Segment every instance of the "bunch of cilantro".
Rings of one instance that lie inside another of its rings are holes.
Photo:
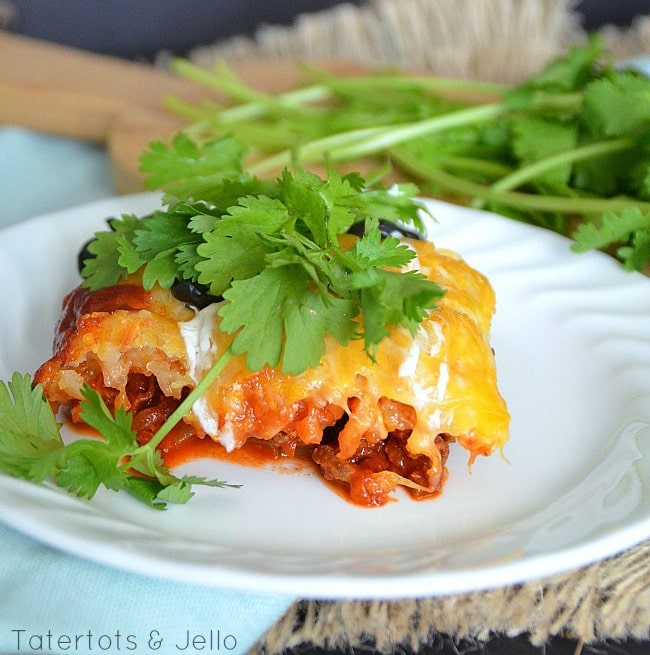
[[[143,167],[150,172],[149,183],[167,191],[162,208],[141,219],[131,214],[109,220],[110,228],[95,234],[82,270],[83,284],[92,290],[112,285],[139,270],[146,290],[158,285],[170,289],[178,280],[187,280],[219,298],[220,329],[233,336],[231,344],[147,444],[138,445],[130,414],[119,407],[113,416],[97,392],[85,386],[80,417],[104,439],[80,439],[64,445],[56,420],[39,384],[33,388],[29,376],[14,375],[9,383],[0,382],[0,471],[36,482],[50,479],[78,496],[92,498],[100,486],[125,491],[159,510],[170,502],[183,503],[193,496],[192,485],[233,486],[218,480],[172,475],[156,447],[211,385],[234,355],[243,355],[251,372],[270,365],[295,376],[320,362],[328,335],[343,345],[359,338],[371,360],[392,327],[402,326],[414,333],[425,316],[434,309],[445,291],[417,271],[399,271],[414,258],[414,251],[392,236],[382,236],[378,227],[379,219],[421,228],[421,205],[413,199],[417,189],[411,184],[397,185],[388,190],[370,188],[357,173],[342,176],[332,171],[326,180],[306,171],[285,172],[275,180],[261,180],[243,171],[244,145],[228,136],[200,146],[181,133],[170,146],[155,143],[143,158]],[[344,245],[340,236],[352,226],[361,227],[362,236]]]
[[[166,106],[188,119],[187,133],[200,143],[228,132],[250,146],[254,153],[248,170],[259,175],[296,162],[303,166],[325,162],[330,165],[374,156],[421,185],[423,191],[496,212],[516,220],[547,228],[574,239],[573,250],[605,249],[622,261],[626,269],[645,271],[650,267],[650,80],[631,71],[619,70],[613,64],[596,36],[586,44],[572,48],[565,57],[551,63],[541,72],[515,87],[471,81],[388,73],[346,78],[311,69],[311,82],[286,93],[271,95],[253,90],[224,66],[212,73],[181,59],[173,65],[179,73],[227,97],[227,103],[206,102],[196,107],[170,97]]]

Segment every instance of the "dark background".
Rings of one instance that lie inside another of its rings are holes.
[[[234,35],[253,35],[256,28],[263,24],[290,24],[297,14],[327,9],[339,4],[341,0],[7,0],[14,10],[10,31],[101,53],[142,60],[151,59],[158,51],[165,50],[177,55],[183,55],[196,46],[207,45]],[[353,4],[363,4],[363,0],[356,0]]]
[[[339,4],[341,0],[3,0],[3,3],[13,8],[10,30],[30,36],[106,54],[141,60],[151,59],[158,51],[165,50],[178,55],[183,55],[196,46],[210,44],[233,35],[243,34],[252,35],[257,27],[263,24],[290,24],[297,14],[327,9]],[[585,29],[594,29],[605,23],[628,24],[636,14],[650,13],[650,0],[583,0],[575,6],[582,16]],[[363,5],[365,0],[348,0],[349,4]]]
[[[261,24],[290,24],[298,14],[327,9],[337,4],[337,0],[30,0],[8,0],[14,12],[8,27],[13,32],[104,54],[139,60],[151,60],[160,50],[183,56],[194,47],[210,44],[234,35],[252,35]],[[576,652],[577,642],[569,637],[553,639],[542,648],[533,648],[525,636],[511,639],[496,637],[483,645],[468,641],[455,642],[444,635],[434,635],[428,644],[418,651],[419,655],[570,655],[579,652],[583,655],[650,655],[650,642],[627,641],[585,645]],[[637,14],[650,13],[650,0],[585,0],[576,3],[576,9],[581,13],[585,29],[592,30],[605,24],[628,25]],[[286,655],[321,655],[325,651],[307,645],[288,651]],[[370,643],[366,647],[328,653],[373,655],[375,651]],[[411,650],[400,646],[399,655],[414,655]],[[352,0],[352,4],[363,5],[364,0]]]

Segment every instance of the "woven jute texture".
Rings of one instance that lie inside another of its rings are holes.
[[[378,653],[396,652],[401,645],[416,649],[434,638],[434,634],[445,634],[455,639],[486,640],[495,635],[528,635],[534,645],[544,644],[551,636],[564,635],[585,643],[607,639],[646,638],[650,635],[650,541],[585,568],[545,579],[468,594],[394,601],[297,601],[252,650],[253,655],[273,655],[305,642],[319,646],[352,648],[370,643]],[[268,57],[301,60],[348,60],[375,67],[394,66],[431,71],[437,74],[514,83],[539,70],[550,59],[566,52],[569,46],[586,38],[574,3],[561,0],[377,0],[361,6],[343,4],[330,10],[301,16],[292,26],[263,26],[253,38],[238,37],[194,51],[190,56],[199,64],[210,66],[216,58],[234,60]],[[600,30],[608,48],[618,59],[650,53],[650,16],[641,17],[626,30],[609,26]]]
[[[190,56],[198,63],[209,65],[217,58],[228,60],[256,59],[262,57],[302,60],[347,60],[374,67],[396,66],[417,70],[428,70],[443,75],[503,82],[516,82],[537,71],[550,59],[564,53],[571,44],[586,39],[580,16],[574,9],[575,2],[564,0],[373,0],[363,5],[341,4],[329,10],[299,16],[292,26],[267,25],[260,28],[253,38],[235,37],[219,43],[194,50]],[[630,27],[623,29],[608,25],[600,31],[608,48],[618,59],[650,52],[650,16],[640,16]]]
[[[370,644],[377,653],[394,653],[406,645],[414,650],[434,639],[435,634],[444,634],[456,640],[485,641],[496,635],[516,636],[526,634],[534,645],[543,645],[551,636],[562,635],[586,644],[603,640],[648,637],[650,624],[650,541],[611,558],[578,570],[537,581],[466,594],[392,601],[301,601],[294,604],[253,649],[255,655],[272,655],[305,642],[328,648],[353,648]]]

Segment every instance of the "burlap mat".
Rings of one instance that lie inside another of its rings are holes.
[[[564,53],[570,44],[585,38],[574,3],[561,0],[376,0],[364,6],[342,5],[331,10],[302,16],[291,27],[263,26],[253,38],[236,38],[194,51],[190,58],[207,66],[217,57],[231,60],[270,57],[352,60],[373,66],[392,65],[433,71],[440,74],[514,83],[539,70],[548,59]],[[378,652],[389,653],[401,645],[416,648],[438,632],[460,639],[485,640],[497,634],[512,636],[527,634],[536,646],[556,635],[569,635],[585,643],[606,639],[647,638],[650,634],[650,541],[619,555],[588,567],[549,579],[464,595],[389,602],[297,602],[251,652],[270,655],[305,642],[327,647],[354,647],[370,642]],[[641,18],[625,30],[608,27],[601,31],[608,47],[619,58],[650,53],[650,16]]]

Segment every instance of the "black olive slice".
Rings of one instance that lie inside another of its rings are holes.
[[[208,287],[199,283],[188,280],[179,280],[177,279],[171,287],[171,292],[174,298],[198,309],[202,309],[207,306],[224,299],[220,296],[216,296],[209,293]]]
[[[87,241],[81,248],[78,253],[77,258],[77,265],[78,271],[81,275],[83,268],[86,261],[95,257],[95,255],[89,251],[89,246],[94,240],[94,238]]]
[[[423,238],[421,234],[416,231],[390,221],[380,218],[378,227],[380,232],[383,237],[393,236],[398,237],[400,236],[416,240],[420,240]],[[347,233],[360,237],[364,235],[365,224],[362,220],[348,227]]]

